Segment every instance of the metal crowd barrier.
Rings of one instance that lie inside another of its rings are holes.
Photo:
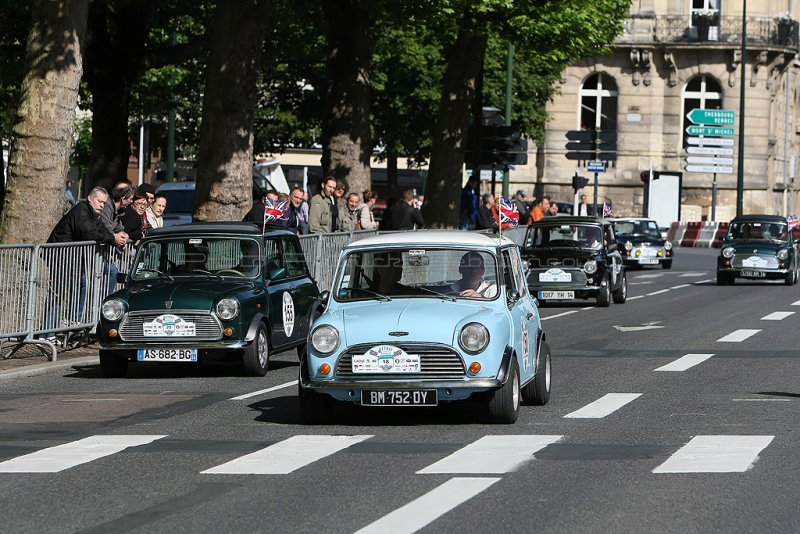
[[[64,346],[76,346],[85,335],[94,331],[99,321],[102,301],[110,293],[122,287],[117,283],[117,273],[128,273],[132,267],[135,251],[133,245],[121,250],[116,247],[100,246],[93,242],[29,245],[0,245],[0,359],[9,357],[26,345],[36,345],[52,362],[57,359],[57,344]],[[374,229],[349,233],[312,234],[300,236],[300,243],[311,274],[321,289],[329,289],[333,281],[334,270],[341,249],[351,242],[379,234]],[[521,245],[525,234],[525,226],[503,231],[504,236]]]

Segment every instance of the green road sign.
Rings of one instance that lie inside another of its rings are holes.
[[[730,137],[734,136],[734,128],[713,127],[699,126],[690,126],[685,129],[687,133],[692,136],[713,136]]]
[[[735,125],[735,112],[730,110],[710,109],[701,109],[697,108],[690,111],[686,116],[693,124],[716,125]]]

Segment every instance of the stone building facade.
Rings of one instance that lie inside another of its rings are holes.
[[[615,215],[641,215],[644,189],[640,174],[646,170],[682,172],[682,220],[711,220],[713,173],[687,172],[689,111],[696,108],[731,110],[735,115],[732,153],[715,166],[731,166],[732,174],[716,173],[716,220],[729,220],[736,212],[740,146],[743,154],[743,213],[786,214],[800,208],[795,185],[800,144],[800,123],[798,113],[800,79],[797,12],[793,0],[749,0],[745,20],[742,0],[633,0],[629,16],[611,54],[579,62],[564,71],[559,92],[548,107],[550,118],[543,146],[535,147],[529,165],[512,173],[512,190],[521,187],[564,200],[572,200],[571,176],[577,171],[591,180],[584,192],[592,199],[594,174],[586,171],[585,164],[565,158],[566,131],[575,130],[617,131],[617,160],[609,165],[606,173],[598,173],[599,201],[612,201]],[[744,129],[740,131],[742,68],[744,72]],[[746,32],[745,57],[741,58],[743,24]]]

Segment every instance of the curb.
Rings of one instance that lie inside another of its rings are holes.
[[[99,357],[95,356],[87,356],[89,357],[77,358],[62,362],[48,363],[38,364],[17,369],[13,369],[0,371],[0,381],[4,380],[34,376],[46,374],[53,372],[64,370],[76,365],[86,365],[99,364]]]

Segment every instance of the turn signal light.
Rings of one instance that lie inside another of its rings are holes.
[[[224,336],[228,337],[232,336],[233,332],[233,329],[229,327],[228,327],[223,330],[223,332]]]
[[[472,362],[469,366],[469,370],[472,374],[476,374],[480,372],[481,368],[481,364],[478,362]]]
[[[326,363],[322,363],[319,368],[319,372],[322,374],[327,375],[331,372],[331,368],[330,364]]]
[[[119,332],[115,329],[110,329],[108,333],[108,336],[112,338],[113,338],[117,337],[118,333]]]

